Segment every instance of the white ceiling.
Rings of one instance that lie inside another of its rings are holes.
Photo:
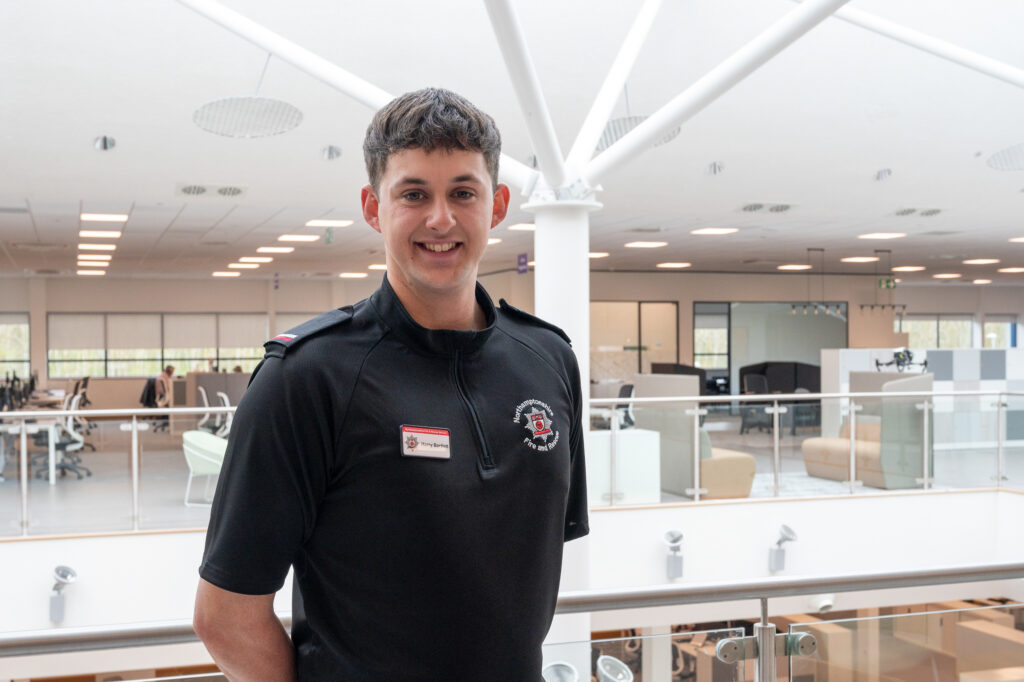
[[[252,93],[265,63],[265,52],[172,0],[6,0],[0,11],[0,275],[20,276],[48,269],[73,277],[80,211],[129,213],[109,276],[205,276],[287,232],[314,232],[301,226],[312,217],[350,218],[356,224],[336,230],[332,245],[322,239],[243,277],[333,276],[384,261],[379,237],[359,219],[358,195],[365,178],[360,146],[372,111],[276,58],[271,60],[259,94],[289,101],[304,112],[303,124],[287,134],[259,139],[229,139],[204,132],[191,121],[194,110],[211,100]],[[1024,236],[1024,172],[994,170],[986,162],[993,153],[1024,142],[1024,90],[831,18],[685,124],[679,137],[605,177],[599,199],[605,207],[592,215],[592,250],[612,252],[595,269],[652,270],[659,261],[689,261],[700,271],[774,272],[779,263],[807,261],[807,247],[825,248],[827,271],[874,273],[877,266],[841,264],[838,258],[891,248],[891,265],[925,265],[928,270],[905,281],[924,281],[942,270],[1022,285],[1024,275],[995,274],[995,267],[1024,266],[1024,244],[1008,244],[1009,237]],[[525,162],[532,149],[482,2],[468,0],[349,2],[317,0],[228,0],[225,4],[393,94],[433,84],[458,90],[496,117],[503,133],[506,153]],[[564,152],[568,150],[641,1],[521,0],[515,3]],[[628,83],[630,113],[649,115],[796,5],[788,0],[666,0]],[[851,6],[1024,69],[1024,3],[1001,0],[853,0]],[[532,251],[532,234],[502,227],[484,262],[483,272],[515,267],[516,253]],[[242,187],[239,197],[184,197],[178,189],[187,184]],[[708,226],[736,226],[741,232],[730,237],[695,237],[688,230]],[[858,233],[904,231],[908,238],[885,242],[857,240]],[[792,205],[785,213],[745,212],[740,207],[754,202]],[[644,238],[670,242],[657,250],[623,249],[624,242]],[[101,153],[92,146],[98,134],[117,138],[116,149]],[[328,143],[342,147],[342,158],[328,163],[318,155]],[[517,196],[508,224],[531,220]],[[1000,266],[963,266],[963,258],[1002,258]],[[906,208],[942,210],[933,217],[895,215]],[[886,181],[874,179],[883,167],[893,171]],[[621,98],[615,115],[627,114]],[[706,171],[716,161],[723,172]]]

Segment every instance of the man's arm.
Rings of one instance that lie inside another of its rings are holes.
[[[197,593],[194,617],[194,629],[221,670],[232,682],[295,682],[296,675],[292,643],[273,610],[274,595],[248,595],[231,592],[200,579]]]

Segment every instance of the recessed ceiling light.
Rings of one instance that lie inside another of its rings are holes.
[[[255,263],[249,263],[237,262],[228,264],[227,268],[238,269],[256,269],[260,267],[260,265]]]
[[[115,214],[93,213],[80,213],[80,220],[84,222],[125,222],[129,219],[127,214]]]
[[[368,273],[362,272],[343,272],[339,274],[340,279],[341,278],[359,279],[368,277]]]
[[[369,270],[380,271],[386,271],[387,269],[386,264],[371,264],[368,268]]]
[[[972,281],[975,284],[983,285],[992,283],[990,279],[976,279]]]
[[[666,246],[669,243],[662,241],[635,241],[624,244],[625,248],[658,248]]]
[[[738,232],[738,228],[718,227],[719,228],[712,227],[707,228],[703,228],[691,230],[689,234],[696,235],[723,235],[732,234]]]
[[[77,267],[84,267],[89,268],[100,267],[104,268],[109,266],[111,264],[107,261],[90,261],[88,260],[82,261],[81,260],[77,262]]]
[[[964,260],[962,264],[969,265],[988,265],[1000,263],[1000,259],[971,259],[969,260]]]
[[[891,268],[893,272],[915,272],[924,271],[926,268],[923,266],[899,266]]]
[[[840,258],[841,262],[850,263],[870,263],[879,261],[879,257],[873,256],[861,256],[859,257],[850,257]]]
[[[352,225],[354,221],[341,219],[314,219],[306,222],[305,227],[346,227]]]
[[[235,271],[214,271],[212,274],[213,277],[239,277],[242,273]]]
[[[76,256],[79,260],[98,261],[110,261],[112,258],[112,256],[108,254],[98,254],[80,253]]]
[[[1015,238],[1011,238],[1007,241],[1011,242],[1018,243],[1024,243],[1024,237],[1013,237]]]
[[[535,231],[535,224],[531,223],[519,223],[511,225],[506,229],[516,231]]]
[[[691,263],[687,262],[662,262],[664,263],[659,263],[655,266],[659,268],[674,269],[678,269],[691,267]]]
[[[531,261],[533,260],[527,262],[527,266],[530,267],[534,267],[535,265],[535,261]]]
[[[869,239],[882,240],[902,238],[907,237],[906,233],[890,232],[877,232],[864,234],[858,236],[859,239]]]
[[[808,264],[785,264],[777,266],[777,270],[791,270],[795,271],[812,269],[812,265]]]
[[[77,245],[79,250],[111,251],[116,250],[116,245],[114,244],[81,243]]]
[[[242,257],[238,259],[238,262],[243,263],[269,263],[275,260],[271,257]]]
[[[938,273],[933,275],[933,278],[940,279],[954,279],[962,277],[962,275],[957,273]],[[1021,270],[1024,271],[1024,269]]]
[[[899,278],[895,278],[894,281],[896,283],[901,283],[902,281],[903,280]]]
[[[76,271],[76,275],[87,276],[101,276],[107,273],[103,270],[91,270],[81,269]]]
[[[122,231],[102,230],[79,230],[79,237],[86,238],[120,238],[122,235]]]
[[[502,242],[502,239],[494,237],[488,239],[488,245],[492,245],[497,244]]]
[[[287,242],[313,242],[320,239],[320,235],[310,235],[288,234],[283,234],[278,237],[278,241]]]
[[[295,247],[273,247],[265,246],[257,248],[257,253],[279,253],[281,254],[294,252]]]
[[[609,252],[589,252],[589,258],[594,259],[606,258],[610,255]]]
[[[1020,267],[1007,267],[998,269],[998,272],[1003,273],[1011,274],[1016,273],[1020,273],[1024,272],[1024,268]]]

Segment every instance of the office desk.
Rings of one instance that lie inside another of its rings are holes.
[[[587,483],[589,504],[595,506],[649,504],[661,503],[660,470],[660,434],[656,431],[645,429],[630,428],[617,431],[615,462],[616,481],[613,502],[610,491],[611,467],[611,430],[592,430],[587,434],[586,449]]]
[[[56,485],[56,462],[57,454],[56,445],[59,420],[55,418],[41,420],[25,424],[27,434],[32,435],[45,429],[48,437],[48,480],[50,485]],[[3,424],[0,428],[4,432],[18,436],[21,432],[21,424]],[[23,452],[21,456],[29,457],[27,452]],[[4,461],[0,457],[0,462]]]

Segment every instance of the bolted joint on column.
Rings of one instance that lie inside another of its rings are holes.
[[[548,185],[541,178],[531,189],[527,203],[522,205],[523,210],[532,211],[551,206],[567,206],[587,208],[591,210],[597,210],[603,207],[595,198],[596,192],[601,190],[601,186],[591,187],[582,177],[578,177],[570,183],[553,188]]]

